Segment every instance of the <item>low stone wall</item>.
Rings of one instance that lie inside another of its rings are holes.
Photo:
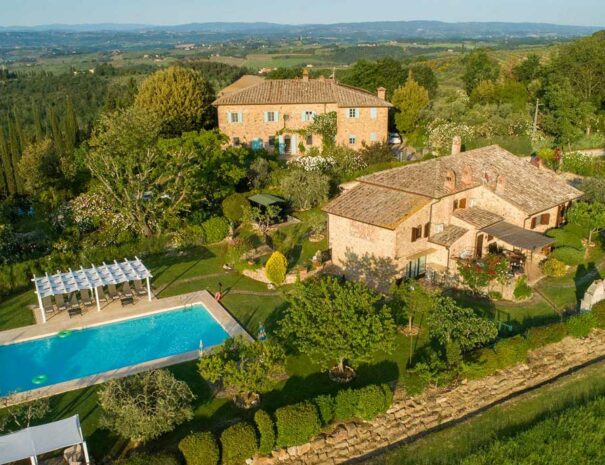
[[[407,397],[403,391],[396,392],[394,403],[386,414],[369,423],[351,423],[339,425],[329,434],[322,434],[310,443],[277,451],[270,457],[261,457],[252,461],[256,465],[271,465],[275,464],[292,465],[330,465],[343,463],[409,439],[444,424],[464,417],[550,380],[588,363],[605,357],[605,330],[593,330],[590,336],[584,339],[566,338],[561,342],[544,347],[530,353],[527,363],[502,370],[489,377],[462,383],[456,387],[431,389],[416,397]]]

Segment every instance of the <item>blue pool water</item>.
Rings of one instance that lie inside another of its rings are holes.
[[[0,346],[0,396],[47,386],[145,362],[197,350],[202,339],[205,348],[219,344],[229,337],[227,333],[201,304],[186,308],[182,308],[152,315],[55,335],[30,341]]]

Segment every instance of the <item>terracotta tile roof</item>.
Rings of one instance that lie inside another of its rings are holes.
[[[452,245],[466,234],[469,230],[465,228],[459,226],[453,225],[446,225],[443,230],[443,231],[432,236],[428,240],[429,242],[448,247]]]
[[[230,94],[261,83],[265,81],[264,77],[253,75],[244,75],[234,82],[224,88],[218,93],[218,97],[221,97],[225,95]]]
[[[485,184],[502,198],[515,205],[528,214],[538,213],[554,206],[580,197],[583,193],[569,185],[562,177],[547,169],[537,167],[496,145],[492,145],[450,156],[441,157],[372,174],[359,178],[361,182],[431,197],[439,198],[474,187]],[[455,175],[454,189],[447,189],[445,180],[450,169]],[[496,189],[496,181],[500,175],[504,181],[501,189]],[[468,175],[463,183],[465,169]]]
[[[218,97],[212,105],[244,105],[267,104],[294,104],[317,103],[334,103],[341,107],[393,107],[390,103],[367,91],[360,89],[340,84],[328,79],[324,80],[317,79],[313,80],[292,79],[288,80],[268,80],[232,93]]]
[[[474,207],[469,208],[458,209],[453,212],[453,216],[479,229],[483,228],[503,220],[502,217],[489,211]]]
[[[430,202],[429,198],[386,188],[364,184],[360,184],[339,196],[322,209],[327,213],[355,220],[361,222],[388,229],[395,229],[397,225],[416,212],[425,205]]]

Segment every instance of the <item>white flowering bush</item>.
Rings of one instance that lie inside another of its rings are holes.
[[[64,229],[71,225],[75,226],[82,232],[90,232],[96,229],[104,229],[118,233],[119,232],[131,230],[131,224],[123,215],[115,214],[107,203],[103,200],[101,196],[95,193],[83,193],[69,202],[64,204],[59,208],[54,216],[53,221],[56,228]]]
[[[439,154],[446,154],[450,153],[451,146],[453,137],[459,136],[464,140],[472,139],[475,135],[475,131],[473,127],[463,123],[448,121],[441,119],[434,119],[428,126],[428,143],[431,150]]]
[[[336,163],[334,158],[326,156],[304,156],[289,161],[288,165],[292,167],[299,168],[307,172],[312,171],[320,172],[324,173],[332,169]]]

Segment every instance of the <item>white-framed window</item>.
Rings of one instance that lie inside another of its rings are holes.
[[[356,143],[356,136],[354,135],[349,135],[349,136],[348,140],[350,145],[355,145]]]
[[[243,121],[243,113],[241,112],[229,112],[228,115],[228,122],[231,123],[242,123]]]
[[[370,112],[371,119],[377,119],[378,115],[378,109],[376,108],[372,108],[371,107]]]
[[[304,122],[310,122],[314,120],[316,113],[313,111],[305,111],[301,113],[301,120]]]
[[[266,123],[269,122],[278,122],[279,120],[279,113],[277,112],[265,112],[264,115],[264,120]]]
[[[349,108],[347,114],[348,118],[359,118],[360,114],[360,109],[358,108]]]
[[[376,132],[372,132],[371,134],[370,132],[370,141],[372,142],[376,142],[378,139],[377,134]]]

